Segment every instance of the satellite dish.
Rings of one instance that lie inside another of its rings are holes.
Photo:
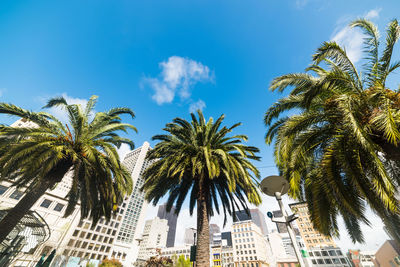
[[[289,189],[289,184],[287,180],[283,177],[281,176],[268,176],[262,180],[260,185],[262,192],[270,196],[275,196],[275,192],[280,192],[282,196],[283,195],[287,193]]]

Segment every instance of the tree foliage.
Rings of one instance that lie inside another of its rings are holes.
[[[27,196],[38,188],[45,190],[53,188],[69,171],[72,179],[72,186],[67,196],[68,202],[65,212],[65,216],[69,216],[73,211],[78,201],[80,201],[81,218],[91,218],[95,224],[100,217],[104,216],[108,219],[126,194],[130,193],[132,189],[132,183],[130,175],[120,162],[117,150],[121,144],[128,144],[132,149],[134,145],[132,141],[118,135],[118,131],[137,130],[130,124],[122,122],[121,115],[127,114],[134,118],[134,112],[127,108],[114,108],[104,112],[94,112],[97,96],[92,96],[84,108],[79,104],[70,104],[62,97],[51,99],[44,108],[59,107],[68,115],[68,125],[64,123],[49,113],[28,111],[12,104],[0,103],[0,114],[6,114],[15,116],[32,125],[17,127],[0,125],[0,171],[1,179],[12,181],[14,186],[26,188]],[[28,209],[34,204],[40,195],[36,193],[30,200]]]
[[[172,123],[168,123],[164,129],[167,134],[153,136],[153,140],[159,141],[155,148],[148,153],[148,159],[153,161],[152,165],[143,174],[145,181],[143,188],[146,199],[156,205],[163,196],[168,194],[167,207],[168,211],[175,203],[177,215],[180,211],[183,203],[188,196],[191,216],[196,205],[198,220],[197,256],[204,256],[204,264],[208,264],[209,256],[204,254],[209,253],[209,240],[208,223],[209,217],[214,215],[214,209],[219,214],[221,204],[224,214],[224,224],[227,220],[227,216],[242,208],[248,209],[246,200],[257,205],[262,201],[257,190],[258,171],[251,161],[260,159],[256,154],[259,150],[255,147],[243,145],[242,141],[247,141],[247,137],[243,135],[228,136],[240,123],[235,124],[231,127],[221,126],[225,116],[219,117],[215,122],[211,117],[207,123],[201,111],[198,111],[198,119],[193,113],[191,122],[176,117]]]
[[[268,145],[275,140],[274,153],[277,165],[281,173],[290,183],[290,193],[292,197],[307,201],[314,226],[324,234],[338,236],[337,216],[342,216],[353,242],[363,242],[364,238],[359,223],[370,224],[365,212],[367,204],[382,219],[388,230],[396,239],[400,241],[399,201],[397,197],[400,180],[400,95],[397,89],[388,88],[392,74],[400,67],[400,62],[392,60],[394,46],[400,36],[400,28],[396,19],[391,21],[387,28],[385,44],[381,52],[378,28],[371,22],[364,19],[357,19],[349,25],[360,29],[365,33],[364,46],[363,73],[358,71],[347,55],[345,49],[334,42],[326,42],[321,45],[314,56],[311,66],[306,69],[306,73],[287,74],[276,78],[272,81],[270,89],[282,92],[289,87],[291,92],[270,107],[265,114],[265,123],[268,127],[266,141]],[[295,111],[296,115],[287,115],[288,111]]]
[[[119,260],[115,259],[107,259],[107,258],[103,260],[99,265],[99,267],[123,267],[123,265]]]

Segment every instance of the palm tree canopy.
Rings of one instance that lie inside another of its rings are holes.
[[[265,114],[265,124],[269,127],[265,138],[268,145],[275,139],[274,152],[279,171],[289,180],[291,188],[290,193],[292,197],[307,200],[314,226],[327,235],[338,235],[337,217],[341,215],[354,242],[363,242],[363,235],[359,223],[370,224],[365,215],[366,204],[370,206],[382,219],[388,229],[395,233],[394,237],[400,241],[399,201],[397,197],[400,181],[400,95],[398,90],[392,90],[386,87],[389,76],[400,66],[400,62],[391,60],[394,47],[400,36],[400,27],[395,19],[388,24],[384,49],[379,53],[379,33],[377,27],[368,20],[359,19],[349,24],[362,30],[365,35],[364,46],[363,74],[356,69],[343,48],[334,42],[324,42],[314,55],[312,65],[306,69],[306,73],[287,74],[276,78],[272,81],[270,89],[282,91],[289,87],[292,89],[289,95],[281,99],[270,107]],[[295,111],[295,115],[288,116],[286,111]]]
[[[215,210],[219,213],[219,201],[221,202],[225,216],[224,223],[227,219],[227,214],[231,214],[240,207],[247,208],[246,197],[250,203],[258,204],[262,201],[257,190],[259,172],[250,160],[260,160],[256,154],[259,150],[255,147],[245,145],[241,143],[247,140],[247,136],[241,135],[228,136],[240,123],[234,125],[230,127],[221,127],[225,115],[220,116],[215,122],[211,117],[207,123],[202,113],[198,110],[198,120],[192,112],[192,123],[180,118],[175,118],[172,123],[168,123],[164,129],[168,134],[154,136],[153,140],[161,141],[148,153],[148,159],[155,161],[144,173],[145,182],[143,186],[146,199],[156,205],[161,198],[168,193],[167,207],[168,211],[176,203],[176,213],[178,214],[187,195],[190,195],[189,199],[190,213],[192,215],[198,197],[200,184],[204,185],[207,196],[208,215],[213,216]]]
[[[0,169],[1,178],[10,180],[18,187],[34,188],[36,184],[41,183],[45,179],[52,179],[52,170],[60,164],[67,164],[72,174],[72,185],[67,197],[69,202],[64,216],[70,215],[79,200],[82,218],[90,217],[95,224],[101,216],[110,217],[113,210],[122,200],[124,195],[130,193],[132,189],[132,182],[129,174],[121,164],[117,150],[122,144],[128,144],[132,149],[134,145],[132,141],[118,135],[117,131],[137,130],[132,124],[122,123],[120,115],[127,114],[134,118],[134,112],[127,108],[114,108],[105,112],[93,112],[98,97],[92,95],[85,108],[78,104],[69,104],[63,97],[50,99],[45,108],[59,106],[68,114],[69,124],[64,124],[50,113],[29,111],[11,104],[0,103],[0,113],[4,114],[13,115],[34,123],[35,127],[14,127],[0,124]]]

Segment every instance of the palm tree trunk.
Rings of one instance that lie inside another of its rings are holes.
[[[196,262],[196,267],[210,267],[210,249],[209,244],[210,246],[209,227],[209,219],[207,207],[207,198],[205,190],[201,187],[199,190],[199,197],[197,201],[197,239]]]
[[[60,161],[59,164],[55,165],[45,178],[41,179],[41,181],[37,185],[27,192],[23,198],[12,208],[0,222],[0,243],[3,242],[8,235],[14,228],[18,223],[27,213],[31,208],[47,190],[53,187],[56,183],[60,182],[72,165],[72,163],[66,159]]]

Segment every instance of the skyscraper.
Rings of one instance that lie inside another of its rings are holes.
[[[138,250],[136,239],[140,237],[143,228],[147,203],[144,199],[144,193],[140,191],[144,181],[141,175],[150,163],[146,159],[146,155],[150,148],[149,143],[144,142],[143,146],[132,151],[127,154],[122,163],[131,174],[133,186],[132,195],[126,196],[123,202],[118,208],[116,214],[113,215],[110,221],[100,220],[94,229],[91,228],[91,222],[88,220],[81,220],[78,225],[72,229],[67,247],[63,254],[66,256],[72,256],[87,260],[94,259],[101,260],[105,258],[115,258],[121,261],[124,265],[129,266],[135,261]]]
[[[266,224],[264,215],[263,214],[259,209],[255,208],[256,209],[249,209],[249,213],[248,213],[244,210],[236,211],[235,214],[233,222],[248,221],[252,221],[261,229],[262,233],[264,236],[268,234],[268,229]]]
[[[307,248],[310,249],[316,247],[320,247],[329,246],[336,247],[335,243],[331,237],[322,235],[320,232],[313,227],[308,209],[307,203],[303,202],[298,203],[293,203],[288,205],[294,213],[298,216],[298,220],[296,220],[297,225],[299,228],[301,236],[303,239]]]
[[[168,222],[169,231],[168,232],[167,242],[166,246],[169,247],[174,247],[175,242],[176,228],[177,220],[178,216],[175,213],[175,208],[173,207],[172,206],[170,212],[167,212],[167,206],[168,205],[164,204],[159,206],[157,217],[161,219],[166,219]]]

